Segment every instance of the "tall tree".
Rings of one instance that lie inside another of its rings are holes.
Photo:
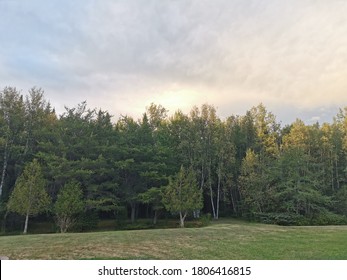
[[[210,208],[214,218],[218,218],[217,210],[219,202],[220,178],[218,170],[219,163],[217,144],[219,142],[221,121],[216,114],[216,109],[212,106],[205,104],[200,109],[194,106],[190,113],[190,120],[191,126],[190,133],[190,137],[192,144],[192,152],[191,165],[197,175],[198,181],[201,188],[206,191],[206,195],[210,198]]]
[[[237,184],[238,172],[237,160],[236,155],[237,151],[236,146],[234,140],[234,133],[232,125],[227,121],[221,125],[220,130],[221,135],[217,142],[218,164],[217,166],[218,170],[217,172],[218,176],[218,202],[220,197],[223,196],[223,202],[230,205],[233,214],[236,215],[238,214],[238,201],[240,196],[238,186]],[[217,218],[219,215],[219,203],[217,203]],[[223,192],[221,194],[220,188]]]
[[[2,164],[0,186],[0,200],[2,197],[6,181],[6,177],[9,173],[9,163],[12,161],[10,181],[9,183],[10,187],[14,182],[17,176],[15,168],[17,162],[22,159],[24,148],[24,136],[25,114],[25,107],[22,94],[15,88],[11,87],[5,87],[3,91],[0,94],[0,134],[0,141],[2,156]],[[11,192],[7,189],[7,195]]]
[[[50,202],[50,199],[45,189],[45,182],[42,175],[41,168],[37,160],[34,158],[33,162],[29,163],[25,168],[23,172],[20,176],[16,182],[15,187],[11,195],[7,206],[10,211],[15,212],[21,215],[25,216],[25,221],[23,234],[27,234],[29,216],[35,216],[40,213],[46,210]]]
[[[257,107],[253,107],[250,112],[253,118],[255,127],[257,132],[257,138],[258,142],[255,148],[256,152],[260,154],[261,158],[260,159],[262,162],[264,157],[276,158],[279,153],[279,142],[280,124],[276,120],[275,116],[270,112],[269,113],[263,104],[259,104]]]
[[[51,107],[50,103],[44,99],[44,91],[40,88],[35,88],[35,87],[29,90],[29,94],[26,96],[25,103],[25,142],[24,155],[27,160],[31,161],[33,156],[39,151],[39,144],[50,140],[50,129],[52,125],[56,120],[56,116],[54,111]]]
[[[84,211],[84,207],[83,194],[79,183],[75,181],[76,182],[71,182],[66,184],[60,191],[57,196],[57,200],[54,205],[54,212],[56,216],[58,226],[60,227],[61,233],[65,233],[72,226],[73,226],[76,221],[77,215]]]
[[[132,118],[124,117],[118,121],[116,128],[120,139],[121,150],[119,150],[120,155],[120,159],[115,163],[119,171],[120,187],[121,195],[130,207],[131,211],[130,215],[132,223],[134,222],[139,204],[138,194],[145,192],[149,188],[161,184],[162,177],[160,173],[160,168],[161,164],[157,161],[155,150],[155,143],[153,137],[153,133],[146,113],[144,114],[142,120],[136,123]]]
[[[190,211],[193,211],[197,209],[201,209],[203,205],[202,191],[199,187],[196,180],[196,175],[191,167],[187,172],[182,166],[179,172],[174,179],[170,179],[169,184],[166,189],[163,196],[163,202],[166,209],[172,213],[179,213],[180,219],[180,226],[184,228],[185,219]]]
[[[265,167],[260,161],[259,156],[253,150],[249,149],[242,163],[240,181],[240,190],[243,200],[244,210],[253,214],[265,212],[264,208],[266,204],[267,197],[266,196],[266,191],[267,181],[265,175]]]
[[[146,192],[139,194],[139,200],[144,203],[147,204],[151,205],[154,212],[153,220],[153,224],[156,225],[159,214],[159,212],[163,210],[164,209],[163,200],[162,196],[163,188],[157,187],[153,187],[149,189]]]

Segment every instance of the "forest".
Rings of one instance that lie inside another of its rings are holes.
[[[0,218],[2,231],[27,230],[32,218],[54,222],[61,233],[72,230],[74,225],[105,219],[129,220],[134,223],[139,218],[153,219],[153,223],[162,218],[179,218],[183,227],[185,217],[192,219],[206,216],[215,219],[222,217],[234,217],[267,223],[286,225],[312,225],[347,224],[347,107],[339,110],[331,123],[307,125],[300,119],[283,127],[262,103],[250,109],[243,115],[231,115],[224,119],[218,117],[214,106],[206,104],[192,108],[188,115],[179,110],[171,114],[161,105],[149,104],[141,118],[136,120],[130,116],[120,116],[117,120],[108,112],[101,109],[90,109],[85,101],[72,108],[66,107],[64,113],[58,117],[53,106],[46,100],[42,88],[33,88],[25,95],[14,87],[5,87],[0,92]]]

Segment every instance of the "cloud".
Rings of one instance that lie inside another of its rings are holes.
[[[140,114],[150,102],[159,102],[173,110],[178,106],[185,108],[207,102],[214,104],[224,112],[238,112],[261,102],[270,107],[289,114],[294,111],[301,112],[314,110],[325,106],[331,108],[344,105],[347,101],[345,91],[347,87],[346,72],[347,55],[346,42],[347,25],[345,18],[347,3],[341,1],[303,0],[284,2],[264,0],[170,1],[39,1],[21,2],[23,1],[0,1],[3,15],[0,19],[0,33],[5,34],[0,47],[0,65],[7,70],[0,70],[0,86],[11,84],[26,89],[34,85],[43,87],[49,99],[62,108],[64,103],[70,106],[86,99],[91,106],[109,110],[113,114]]]

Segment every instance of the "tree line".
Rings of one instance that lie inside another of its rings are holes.
[[[248,110],[245,115],[232,115],[223,120],[217,116],[216,109],[210,105],[194,106],[188,115],[179,110],[170,115],[162,105],[150,104],[140,119],[136,120],[130,116],[121,116],[115,122],[107,111],[90,109],[84,101],[73,108],[66,107],[64,113],[58,117],[50,103],[46,101],[42,89],[33,88],[25,95],[13,87],[5,87],[0,94],[0,213],[3,229],[18,221],[19,215],[24,216],[26,226],[30,217],[46,211],[48,219],[54,220],[63,233],[77,220],[90,217],[103,218],[129,218],[133,223],[137,218],[152,217],[155,224],[160,214],[179,216],[182,227],[187,216],[197,217],[208,213],[215,219],[224,216],[240,217],[265,222],[283,224],[345,224],[347,214],[347,156],[347,108],[340,109],[332,123],[307,125],[299,119],[283,128],[274,115],[261,104]]]

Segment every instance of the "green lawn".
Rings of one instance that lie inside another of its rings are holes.
[[[213,222],[210,226],[202,228],[140,230],[126,231],[115,231],[84,233],[48,234],[5,236],[0,236],[0,255],[5,255],[13,259],[247,259],[251,260],[256,259],[338,259],[347,260],[347,226],[303,227],[287,227],[239,222],[231,220]]]

